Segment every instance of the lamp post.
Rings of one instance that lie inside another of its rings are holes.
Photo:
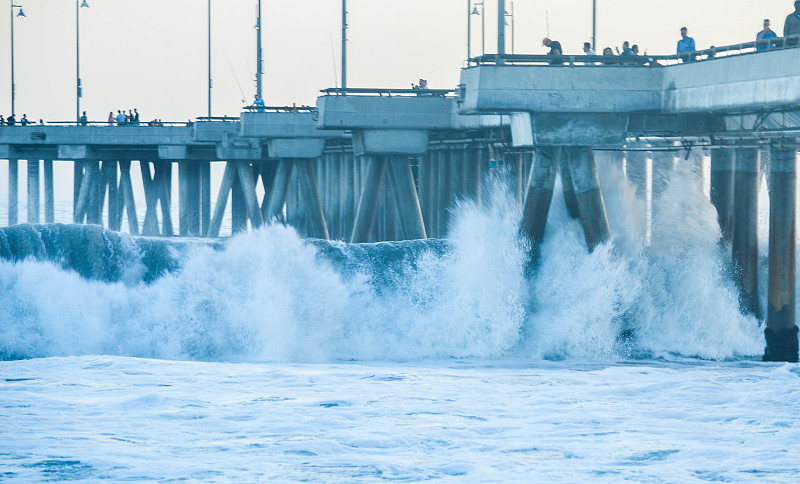
[[[262,68],[263,64],[262,45],[262,33],[261,29],[262,21],[262,4],[261,0],[258,0],[257,13],[257,21],[256,25],[257,35],[257,58],[256,81],[256,95],[261,99],[263,99],[263,87],[262,78],[263,72]]]
[[[212,115],[212,86],[213,88],[212,75],[211,50],[212,41],[211,36],[211,0],[207,0],[207,22],[208,60],[207,64],[208,74],[207,99],[208,117],[210,119]]]
[[[482,55],[485,55],[485,8],[484,1],[479,1],[474,3],[474,7],[470,15],[480,15],[482,23],[481,27],[482,45]],[[481,8],[480,13],[478,10],[478,6],[482,7]]]
[[[11,112],[12,116],[15,116],[15,89],[14,44],[14,8],[19,8],[19,11],[16,16],[23,17],[27,16],[23,13],[22,6],[12,4],[10,12],[11,12],[11,60]]]
[[[76,0],[76,122],[80,123],[80,102],[82,95],[82,85],[80,75],[80,56],[79,41],[80,37],[79,32],[79,26],[80,8],[90,8],[86,0]]]
[[[596,21],[597,13],[596,4],[596,0],[592,0],[592,48],[596,53]]]
[[[498,0],[498,24],[497,57],[497,64],[501,65],[505,63],[504,58],[505,54],[506,42],[505,29],[506,31],[506,21],[505,0]]]
[[[341,46],[342,57],[341,61],[342,77],[341,82],[343,95],[347,88],[347,17],[346,0],[342,0],[342,48]]]

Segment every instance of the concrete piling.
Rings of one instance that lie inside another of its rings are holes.
[[[740,304],[743,312],[751,314],[760,319],[761,313],[758,292],[758,212],[759,168],[760,160],[758,148],[740,147],[735,150],[735,167],[732,254],[732,260],[735,271],[735,276],[740,292]]]
[[[770,218],[768,303],[767,326],[765,331],[766,347],[763,361],[775,361],[798,362],[798,329],[795,318],[796,295],[795,288],[796,266],[796,182],[797,152],[795,147],[798,140],[790,140],[791,147],[774,146],[771,151],[770,184]]]
[[[313,167],[313,160],[309,159],[295,159],[294,163],[298,173],[298,177],[302,193],[303,198],[306,204],[306,213],[312,232],[313,237],[325,240],[329,240],[330,238],[322,202]]]
[[[370,156],[367,171],[362,190],[352,234],[350,240],[351,243],[360,243],[368,241],[373,228],[378,208],[380,190],[385,178],[388,164],[388,157],[384,155],[379,155],[375,156]]]
[[[573,218],[579,218],[579,211],[574,189],[572,172],[572,168],[568,158],[563,155],[571,155],[562,151],[561,161],[559,165],[559,171],[564,199],[568,214]]]
[[[8,225],[16,225],[18,222],[18,179],[19,161],[16,159],[9,159],[8,163],[9,169],[9,174],[8,181],[9,185],[8,194]]]
[[[555,181],[559,166],[561,155],[561,147],[544,147],[537,150],[532,173],[527,192],[523,214],[523,230],[531,241],[533,254],[535,258],[544,237],[546,224],[552,200]]]
[[[572,182],[579,215],[584,231],[586,242],[590,252],[594,250],[598,245],[610,240],[610,230],[603,197],[591,148],[587,147],[573,147],[564,149],[567,161],[571,168]]]
[[[139,235],[139,228],[133,189],[130,173],[131,164],[131,160],[119,160],[120,180],[119,188],[122,195],[123,204],[128,221],[129,231],[132,235]],[[123,212],[121,207],[120,212]]]
[[[284,205],[286,204],[294,169],[294,161],[286,158],[278,162],[272,184],[270,189],[265,196],[264,202],[262,205],[262,214],[265,221],[276,219],[281,222],[285,222],[283,215]]]
[[[27,222],[30,224],[36,224],[40,223],[40,160],[27,160],[27,194],[28,198],[27,207]]]
[[[423,239],[427,238],[424,220],[410,163],[408,156],[390,156],[389,165],[389,172],[392,183],[395,202],[403,231],[406,239]]]
[[[642,143],[633,143],[630,148],[639,148],[636,150],[627,151],[626,158],[625,169],[626,177],[634,187],[636,192],[636,196],[645,201],[647,196],[648,159],[648,152],[640,149],[646,148],[646,145]]]
[[[232,233],[239,233],[247,230],[247,207],[244,192],[244,188],[238,176],[235,176],[233,180],[231,191],[231,213]],[[236,162],[228,161],[227,164],[233,165],[235,173],[239,170]]]
[[[238,181],[242,190],[242,195],[245,201],[246,215],[249,219],[252,228],[260,228],[263,224],[263,219],[255,190],[256,186],[256,181],[253,174],[252,165],[248,162],[241,162],[237,162]]]
[[[54,197],[53,160],[43,160],[44,180],[44,188],[45,222],[46,223],[50,224],[55,222]]]
[[[717,211],[719,224],[723,241],[731,243],[733,232],[733,215],[735,156],[735,150],[731,147],[719,146],[711,149],[711,161],[710,174],[711,180],[710,199]]]

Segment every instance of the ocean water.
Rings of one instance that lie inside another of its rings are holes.
[[[580,479],[604,482],[799,482],[800,474],[800,366],[762,362],[763,323],[740,313],[713,207],[705,196],[699,170],[682,164],[649,212],[617,167],[601,164],[601,177],[614,240],[588,254],[579,224],[568,216],[559,193],[555,198],[540,261],[529,276],[526,267],[528,244],[519,234],[520,211],[499,177],[487,185],[480,203],[466,200],[454,206],[454,221],[447,240],[364,245],[301,240],[291,229],[274,225],[224,241],[157,241],[107,233],[96,227],[52,226],[0,229],[0,333],[0,479],[12,482],[76,481],[81,482],[574,482]]]

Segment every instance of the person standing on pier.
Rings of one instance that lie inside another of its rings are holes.
[[[83,111],[82,115],[80,118],[80,125],[83,126],[87,126],[88,124],[88,120],[87,116],[86,111]]]
[[[800,35],[800,0],[794,2],[795,11],[787,16],[784,27],[784,37],[796,36]],[[796,37],[787,41],[785,45],[798,45],[798,38]]]
[[[256,93],[255,98],[253,105],[257,108],[257,112],[264,112],[264,110],[265,104],[263,99],[257,94]]]
[[[134,116],[133,114],[134,119],[134,121],[133,119],[134,124],[138,126],[140,123],[140,117],[137,108],[134,108]]]
[[[29,121],[26,114],[23,114],[23,116],[20,121],[21,126],[27,126],[29,123]]]
[[[116,122],[117,126],[124,126],[126,123],[126,117],[124,113],[120,110],[118,110],[118,113],[116,117]]]
[[[115,122],[115,118],[114,117],[113,112],[110,112],[107,121],[107,125],[110,126],[114,126]]]
[[[688,36],[688,31],[687,27],[682,27],[680,31],[682,39],[678,41],[677,48],[677,54],[681,55],[681,59],[683,62],[690,61],[695,61],[695,55],[686,55],[684,56],[680,54],[688,54],[696,51],[695,40],[691,37]]]
[[[756,39],[756,41],[763,41],[777,37],[777,34],[771,30],[770,25],[770,20],[765,18],[764,23],[763,30],[758,32]],[[759,42],[757,45],[757,51],[767,50],[766,49],[772,48],[775,46],[770,42]]]
[[[15,126],[16,122],[15,116],[12,114],[7,117],[6,122],[8,126]]]
[[[595,55],[595,51],[591,48],[591,43],[587,42],[585,42],[583,48],[584,53],[587,55],[591,56]]]

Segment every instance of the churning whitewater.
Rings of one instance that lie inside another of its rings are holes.
[[[534,268],[527,265],[529,244],[520,234],[521,209],[499,176],[485,185],[480,202],[465,200],[456,204],[448,241],[419,241],[357,245],[302,240],[293,229],[274,224],[225,242],[158,241],[105,232],[100,227],[48,226],[0,228],[0,360],[57,356],[106,355],[210,361],[273,361],[288,362],[395,361],[461,358],[575,358],[606,359],[679,356],[712,359],[748,358],[763,353],[763,330],[756,319],[740,314],[737,293],[726,271],[715,210],[703,193],[700,172],[685,167],[678,170],[653,208],[650,234],[646,206],[617,167],[602,162],[599,167],[614,240],[588,254],[579,223],[569,217],[557,189],[540,258]]]

